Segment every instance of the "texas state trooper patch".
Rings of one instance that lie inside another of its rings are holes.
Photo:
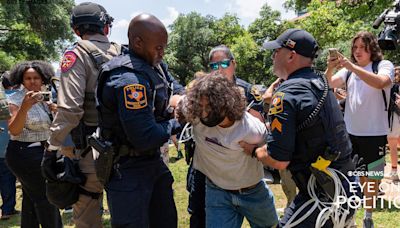
[[[276,92],[272,98],[272,100],[271,105],[269,110],[268,115],[272,115],[277,114],[283,112],[283,101],[284,93],[280,92]]]
[[[67,51],[64,55],[62,60],[61,63],[61,72],[64,73],[68,71],[73,66],[76,61],[77,57],[75,53],[72,51]]]
[[[262,96],[258,88],[254,85],[254,86],[251,87],[251,91],[250,93],[252,94],[256,101],[258,101],[258,102],[262,100]]]
[[[146,89],[144,85],[138,84],[132,84],[124,87],[124,94],[125,108],[135,110],[145,108],[147,105]]]

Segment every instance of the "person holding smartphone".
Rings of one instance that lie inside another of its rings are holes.
[[[372,213],[373,197],[378,191],[379,182],[383,177],[385,149],[387,141],[387,136],[389,127],[387,116],[388,116],[387,105],[393,76],[394,66],[389,60],[383,60],[383,55],[379,46],[375,35],[366,31],[361,31],[356,34],[352,40],[351,45],[351,55],[350,59],[339,53],[338,58],[328,58],[328,66],[325,74],[332,88],[339,88],[346,85],[347,89],[347,95],[345,107],[344,119],[353,147],[353,156],[356,154],[363,159],[358,168],[365,172],[360,178],[361,184],[368,183],[362,186],[374,186],[372,191],[364,187],[364,194],[367,198],[366,203],[365,216],[363,222],[366,228],[373,227]],[[374,64],[377,64],[377,73],[373,72]],[[374,124],[368,124],[372,119]],[[347,77],[348,72],[352,73]]]
[[[9,97],[9,106],[11,117],[8,123],[8,128],[10,135],[10,140],[8,144],[5,158],[8,166],[21,183],[23,191],[23,195],[21,217],[21,227],[38,227],[39,223],[43,228],[57,228],[63,226],[59,211],[56,207],[49,202],[46,196],[46,189],[45,180],[41,172],[41,163],[44,147],[44,143],[50,135],[51,111],[55,111],[55,104],[48,104],[40,100],[38,96],[42,87],[50,83],[50,78],[54,76],[54,71],[51,65],[42,61],[27,61],[17,64],[10,72],[10,80],[13,85],[23,85],[22,89],[17,91]]]

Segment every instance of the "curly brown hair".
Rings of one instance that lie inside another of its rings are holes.
[[[365,51],[371,53],[370,61],[379,61],[383,59],[383,55],[381,50],[378,44],[378,41],[375,35],[370,32],[366,31],[361,31],[356,34],[356,36],[352,39],[351,52],[351,60],[353,63],[357,63],[357,62],[354,56],[353,51],[356,40],[360,38],[365,45]]]
[[[191,88],[187,92],[187,94],[182,103],[183,111],[186,121],[193,123],[197,123],[202,116],[203,109],[201,103],[201,98],[206,98],[208,101],[208,106],[206,111],[210,116],[213,113],[218,115],[227,117],[229,120],[234,121],[242,119],[246,109],[246,101],[244,95],[238,86],[228,80],[227,78],[220,74],[216,73],[217,74],[209,74],[196,80]]]
[[[32,61],[24,61],[19,63],[14,66],[9,75],[11,84],[14,85],[21,85],[23,82],[23,77],[26,71],[32,68],[40,75],[43,81],[43,84],[48,85],[50,82],[50,80],[55,74],[53,67],[48,63],[44,61],[38,60],[34,60]]]

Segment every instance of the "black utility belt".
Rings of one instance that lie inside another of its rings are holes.
[[[148,150],[144,151],[138,151],[133,148],[126,145],[122,145],[119,147],[118,154],[121,157],[127,156],[130,157],[151,157],[157,154],[157,149]]]

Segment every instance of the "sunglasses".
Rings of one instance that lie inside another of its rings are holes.
[[[220,65],[223,68],[221,69],[225,69],[229,67],[232,60],[230,59],[226,59],[218,62],[213,62],[209,64],[210,68],[213,70],[218,70]]]

